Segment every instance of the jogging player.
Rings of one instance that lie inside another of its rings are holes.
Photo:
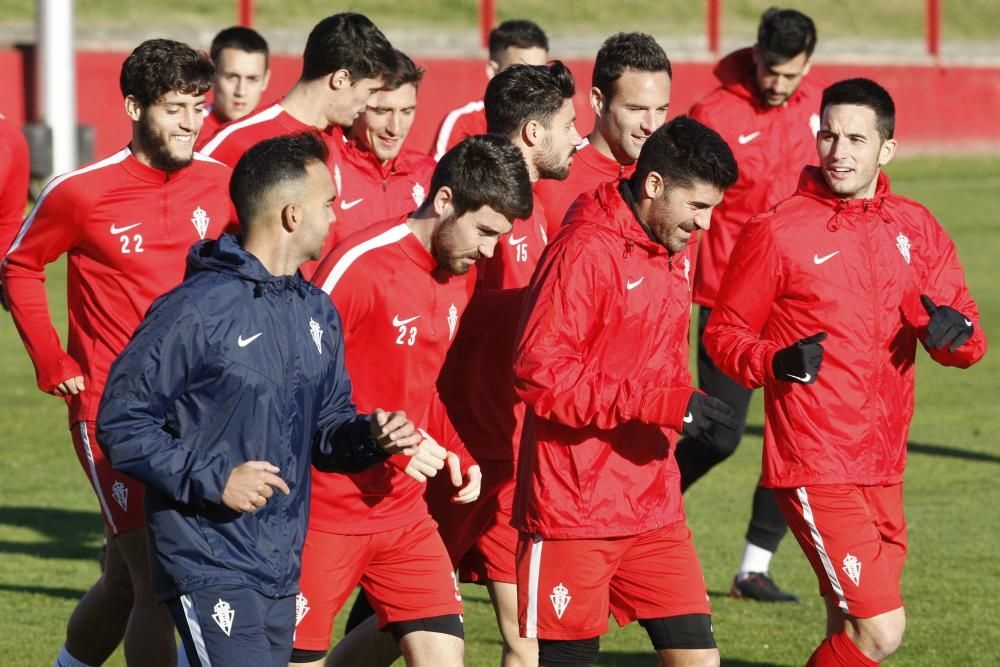
[[[711,212],[737,177],[736,162],[719,134],[684,116],[657,129],[644,143],[631,179],[608,182],[577,200],[535,271],[522,313],[515,355],[515,386],[530,409],[520,450],[513,520],[520,533],[517,560],[519,622],[522,636],[538,638],[540,665],[591,665],[597,663],[600,637],[607,629],[609,612],[621,626],[637,619],[644,626],[663,665],[719,665],[704,580],[685,520],[674,448],[679,431],[692,435],[732,422],[732,412],[724,403],[693,389],[687,367],[693,233],[708,229]]]
[[[68,623],[66,643],[56,665],[103,665],[124,637],[126,660],[136,665],[174,665],[175,649],[172,624],[166,609],[157,604],[149,575],[142,484],[111,468],[95,438],[94,422],[109,368],[154,299],[182,281],[188,249],[193,242],[218,236],[235,219],[228,195],[229,168],[192,151],[203,120],[202,109],[214,69],[209,59],[183,43],[160,39],[143,42],[124,61],[119,80],[132,130],[131,144],[109,157],[58,177],[46,186],[6,256],[2,270],[14,320],[35,367],[38,388],[66,400],[73,442],[80,461],[98,497],[109,537],[105,571],[76,607]],[[63,255],[68,255],[67,292],[70,337],[64,350],[51,321],[44,283],[46,266]]]
[[[723,275],[742,225],[754,215],[765,212],[794,192],[803,167],[815,161],[815,134],[819,126],[819,89],[806,80],[817,35],[811,18],[797,11],[772,8],[762,15],[756,45],[727,55],[714,69],[721,86],[692,108],[691,116],[718,131],[732,148],[740,169],[740,177],[713,213],[712,232],[702,238],[694,281],[694,301],[699,304],[699,341],[703,335]],[[736,450],[744,431],[751,393],[719,370],[700,343],[698,350],[699,388],[722,399],[734,409],[738,423],[736,430],[717,429],[712,435],[684,439],[677,445],[677,456],[683,491]],[[756,488],[743,556],[730,595],[772,602],[797,601],[797,597],[780,589],[769,577],[770,561],[788,527],[770,489]]]
[[[899,580],[908,548],[902,491],[908,429],[913,410],[916,343],[920,341],[933,360],[943,365],[966,368],[982,358],[988,345],[951,239],[924,206],[892,193],[883,169],[896,153],[894,103],[885,89],[868,79],[849,79],[823,90],[817,147],[820,165],[804,169],[796,194],[745,225],[723,280],[704,338],[707,350],[719,367],[746,387],[765,387],[765,425],[762,486],[772,488],[791,529],[815,571],[827,609],[827,636],[806,664],[817,667],[877,665],[898,648],[906,625]]]
[[[258,32],[248,27],[234,26],[220,31],[213,40],[210,49],[210,55],[215,67],[212,104],[206,106],[204,124],[198,136],[197,146],[199,150],[216,134],[221,126],[229,122],[245,117],[257,108],[268,85],[270,77],[268,43]]]

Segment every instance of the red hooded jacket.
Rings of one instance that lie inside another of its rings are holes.
[[[925,207],[890,192],[888,177],[881,173],[874,198],[841,200],[828,189],[817,167],[805,169],[797,193],[771,211],[748,222],[738,242],[703,339],[710,355],[722,370],[747,387],[765,386],[765,432],[762,485],[783,488],[822,484],[891,485],[903,481],[907,437],[913,409],[916,340],[925,338],[929,317],[919,299],[925,293],[937,304],[951,306],[973,322],[974,336],[955,351],[929,350],[930,356],[942,365],[968,367],[984,356],[987,344],[952,241]],[[822,330],[828,333],[822,365],[815,383],[803,386],[774,379],[771,362],[777,350]]]
[[[513,523],[519,530],[553,539],[600,538],[633,535],[684,520],[677,465],[672,452],[692,390],[688,364],[691,258],[695,245],[673,255],[648,236],[619,190],[619,182],[610,182],[579,198],[567,214],[565,225],[544,252],[529,286],[515,352],[515,389],[530,408],[521,445]]]
[[[719,62],[714,71],[721,85],[691,108],[690,115],[718,132],[729,145],[738,163],[739,177],[712,214],[712,232],[703,236],[694,286],[694,302],[706,307],[713,307],[721,280],[742,227],[752,216],[765,212],[794,193],[803,166],[817,163],[815,136],[819,127],[820,89],[805,78],[789,99],[781,106],[773,107],[761,102],[755,80],[751,49],[747,48],[732,53]]]

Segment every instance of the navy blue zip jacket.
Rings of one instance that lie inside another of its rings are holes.
[[[145,507],[152,544],[154,585],[161,602],[206,586],[226,585],[247,586],[275,599],[297,593],[310,493],[310,461],[323,471],[357,472],[388,457],[370,436],[369,417],[357,415],[344,359],[341,321],[328,296],[300,276],[274,277],[229,234],[216,241],[202,241],[191,248],[185,282],[155,302],[111,370],[97,417],[98,440],[115,468],[146,484]],[[248,460],[267,460],[278,467],[292,494],[277,492],[255,513],[238,513],[221,505],[221,496],[232,469]]]

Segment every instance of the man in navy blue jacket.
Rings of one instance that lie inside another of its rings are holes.
[[[99,438],[114,467],[145,483],[154,583],[159,599],[170,607],[191,665],[286,665],[291,651],[302,550],[308,514],[310,463],[322,470],[357,472],[398,452],[414,454],[421,437],[402,412],[358,415],[351,400],[351,384],[344,363],[341,322],[327,295],[304,280],[297,269],[304,261],[317,258],[333,217],[331,205],[337,194],[326,166],[327,148],[319,137],[308,133],[266,140],[248,151],[235,168],[229,189],[245,234],[242,241],[228,235],[192,246],[185,282],[156,301],[112,369],[97,418]],[[432,470],[443,468],[446,451],[425,453]]]

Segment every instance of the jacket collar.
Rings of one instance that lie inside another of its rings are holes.
[[[395,175],[404,175],[411,172],[415,161],[413,153],[404,147],[394,159],[383,165],[372,151],[364,147],[355,139],[351,138],[345,141],[342,152],[344,159],[364,175],[375,181],[385,181]]]
[[[144,164],[137,159],[130,146],[128,146],[129,154],[127,158],[121,163],[123,168],[132,176],[145,182],[158,185],[162,185],[182,178],[189,172],[194,160],[187,166],[173,172],[168,173]]]
[[[885,205],[891,198],[891,190],[888,176],[881,170],[878,175],[875,194],[870,198],[847,199],[839,197],[830,190],[819,167],[809,165],[803,169],[800,178],[797,193],[818,202],[832,210],[832,214],[826,224],[833,232],[844,224],[862,219],[869,214],[876,214],[883,222],[892,222]]]
[[[713,71],[721,86],[731,93],[749,102],[759,114],[782,108],[787,105],[797,103],[802,97],[803,86],[808,84],[804,81],[800,81],[800,85],[794,92],[786,103],[778,107],[773,107],[764,103],[758,90],[755,74],[755,68],[751,46],[733,52],[724,57],[716,66]]]
[[[636,245],[651,254],[668,254],[668,249],[654,239],[649,229],[640,221],[628,187],[628,181],[624,179],[603,184],[597,189],[593,203],[601,211],[592,211],[597,215],[588,215],[587,219],[608,228],[625,240],[627,253]],[[622,194],[628,192],[627,196]]]

